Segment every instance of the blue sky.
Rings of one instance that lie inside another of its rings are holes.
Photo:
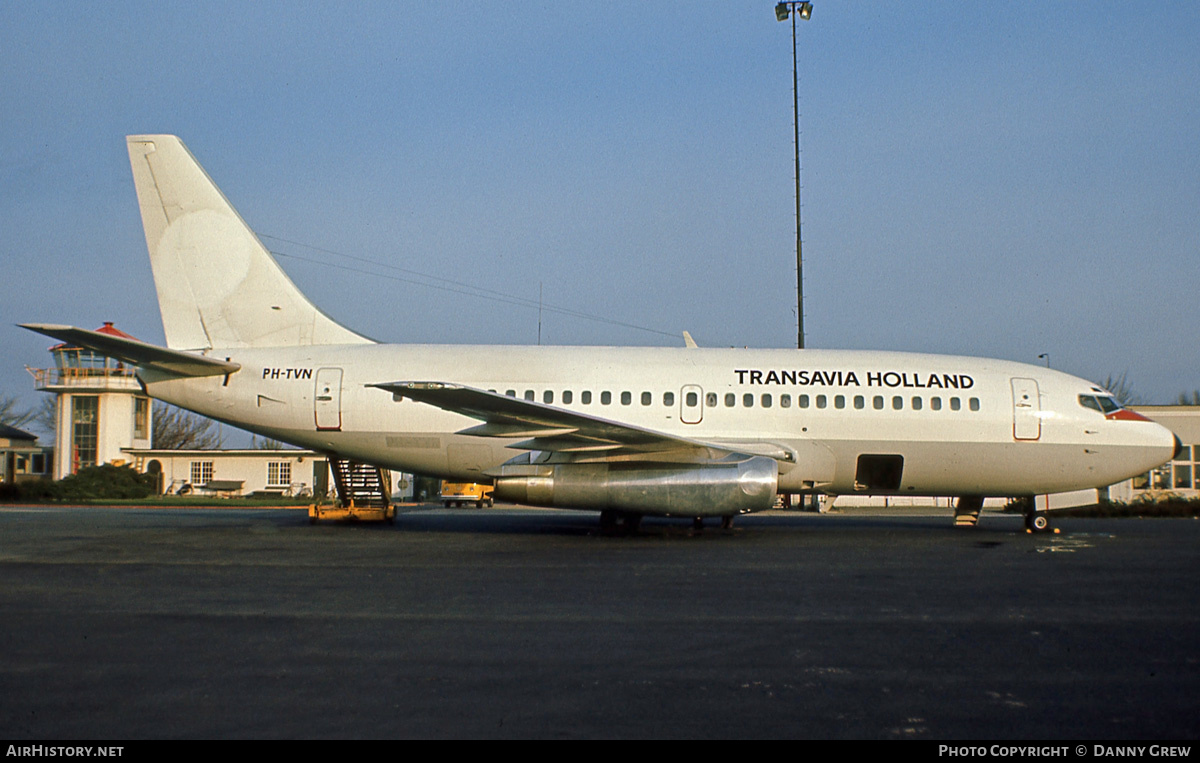
[[[400,342],[535,343],[542,289],[542,341],[557,344],[677,344],[684,328],[706,346],[794,347],[795,287],[790,25],[775,22],[771,2],[559,2],[491,3],[5,3],[0,6],[0,344],[0,393],[38,402],[23,366],[48,364],[47,340],[14,327],[20,321],[62,322],[93,328],[108,320],[143,340],[163,341],[124,142],[126,133],[178,133],[312,301],[346,325],[380,339]],[[969,354],[1034,362],[1045,352],[1055,367],[1095,380],[1124,373],[1143,401],[1164,403],[1200,386],[1200,4],[1189,2],[893,3],[816,1],[812,20],[800,25],[806,323],[809,346]],[[555,306],[603,318],[591,321],[553,310]]]

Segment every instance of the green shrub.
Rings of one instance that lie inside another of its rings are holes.
[[[134,499],[143,498],[155,493],[155,479],[153,475],[140,474],[130,467],[105,464],[81,469],[75,474],[51,484],[50,498],[62,501],[98,499]]]

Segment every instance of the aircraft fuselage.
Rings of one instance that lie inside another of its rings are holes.
[[[1021,496],[1107,486],[1169,460],[1175,443],[1167,430],[1143,419],[1113,419],[1080,404],[1078,396],[1099,392],[1089,382],[1039,366],[979,358],[865,351],[650,348],[393,345],[350,345],[214,350],[209,356],[238,362],[243,368],[227,377],[177,378],[141,373],[151,395],[263,435],[390,468],[476,481],[517,453],[505,446],[515,441],[458,434],[479,421],[368,386],[396,380],[444,380],[690,438],[726,443],[769,442],[794,451],[794,458],[779,465],[779,492]]]

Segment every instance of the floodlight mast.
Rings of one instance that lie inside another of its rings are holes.
[[[801,217],[801,178],[798,98],[798,78],[796,16],[807,21],[811,16],[813,3],[805,1],[785,0],[775,6],[776,21],[786,21],[790,16],[792,23],[793,65],[794,146],[795,150],[796,252],[797,284],[797,347],[804,350],[805,344],[803,297],[803,289]]]

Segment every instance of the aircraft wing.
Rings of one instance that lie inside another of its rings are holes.
[[[160,347],[139,341],[65,325],[41,324],[19,324],[25,328],[76,346],[94,350],[102,354],[139,367],[153,369],[179,376],[194,377],[224,375],[241,369],[240,364],[185,352]]]
[[[462,430],[458,434],[507,438],[528,438],[507,446],[514,449],[572,453],[577,461],[593,458],[605,460],[621,456],[651,455],[684,461],[719,459],[731,454],[768,457],[779,461],[793,462],[796,456],[792,450],[770,442],[713,442],[688,438],[497,393],[452,383],[399,381],[370,385],[410,399],[480,420],[483,424]]]

